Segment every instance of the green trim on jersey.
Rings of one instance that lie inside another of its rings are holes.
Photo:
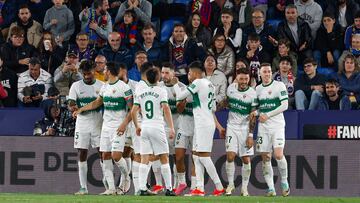
[[[249,86],[244,90],[239,89],[239,86],[237,90],[240,92],[247,92],[245,91],[249,90],[250,87]]]
[[[261,113],[267,113],[272,111],[279,107],[281,104],[281,102],[279,98],[275,98],[271,99],[259,99],[259,109]]]
[[[237,100],[239,99],[229,97],[228,101],[229,103],[229,108],[231,112],[237,113],[241,115],[246,116],[250,114],[252,109],[252,103],[250,102],[245,102],[241,100]]]
[[[196,93],[192,95],[193,97],[192,107],[194,108],[194,109],[199,107],[200,109],[201,105],[198,93]]]
[[[164,104],[162,103],[168,104],[168,102],[166,101],[161,101],[160,104]]]
[[[176,101],[177,100],[174,100],[168,99],[168,103],[171,110],[172,115],[173,114],[177,114]]]
[[[191,86],[188,86],[187,89],[190,93],[194,95],[195,94],[190,87],[192,86],[195,87],[194,83],[193,85],[192,83]]]
[[[184,111],[180,114],[182,115],[193,116],[193,104],[191,103],[186,103]]]
[[[263,87],[267,87],[271,85],[272,85],[274,80],[270,80],[272,81],[270,83],[266,85],[262,84]]]
[[[121,97],[116,98],[112,97],[106,97],[106,95],[103,99],[104,108],[105,110],[114,111],[119,111],[126,110],[127,104],[125,98]]]
[[[96,79],[93,80],[90,84],[86,83],[84,79],[83,78],[83,82],[85,85],[89,85],[90,86],[96,83]]]
[[[137,103],[132,104],[134,105],[141,106],[139,105],[141,104]]]
[[[112,85],[113,85],[117,83],[119,80],[118,78],[114,83],[110,83],[110,82],[107,84]]]

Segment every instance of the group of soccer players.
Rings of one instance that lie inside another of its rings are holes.
[[[104,71],[107,82],[104,84],[94,78],[94,62],[83,61],[80,66],[84,79],[76,82],[71,86],[68,105],[74,117],[77,117],[74,141],[74,146],[79,152],[78,168],[79,172],[80,190],[74,194],[81,195],[88,194],[87,185],[87,153],[90,146],[98,149],[101,159],[100,163],[103,174],[103,182],[106,189],[103,195],[126,194],[129,190],[132,181],[136,195],[153,195],[163,192],[168,196],[182,195],[187,188],[185,170],[185,154],[188,149],[192,154],[191,184],[189,196],[205,196],[204,177],[205,169],[215,186],[213,196],[230,195],[234,192],[235,155],[242,158],[242,177],[241,196],[249,196],[247,188],[251,172],[251,157],[254,153],[253,133],[256,121],[259,120],[256,147],[256,151],[262,156],[263,174],[268,187],[267,196],[276,196],[271,163],[272,151],[277,162],[281,178],[281,188],[283,196],[288,196],[290,191],[287,179],[288,173],[287,164],[283,151],[285,144],[285,122],[283,113],[288,107],[288,94],[285,86],[282,82],[272,81],[271,64],[262,64],[260,70],[262,84],[258,85],[255,90],[249,86],[250,74],[246,68],[238,70],[234,82],[228,87],[226,104],[229,109],[229,115],[226,131],[216,119],[215,87],[209,80],[205,78],[203,64],[197,61],[190,64],[188,76],[189,86],[179,82],[175,76],[174,65],[165,62],[161,67],[156,67],[151,63],[144,63],[140,69],[142,81],[136,82],[127,78],[127,68],[123,64],[108,63]],[[226,190],[223,186],[211,158],[214,130],[218,129],[220,136],[225,139],[225,146],[227,157],[226,172],[229,183]],[[156,184],[151,190],[147,183],[150,168],[155,176]],[[121,180],[117,186],[114,180],[114,164],[118,167],[121,175]],[[170,167],[169,157],[174,159],[173,174]]]

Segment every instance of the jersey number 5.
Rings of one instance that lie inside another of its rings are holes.
[[[149,100],[145,102],[146,117],[149,119],[152,119],[154,115],[153,108],[153,102]]]

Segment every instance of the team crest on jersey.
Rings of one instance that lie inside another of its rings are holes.
[[[114,89],[113,92],[114,93],[117,91]]]
[[[96,94],[99,94],[99,92],[100,91],[96,90]]]
[[[243,95],[243,99],[247,98],[246,97],[246,95]]]
[[[269,89],[268,94],[271,95],[272,93],[271,89],[270,91]]]

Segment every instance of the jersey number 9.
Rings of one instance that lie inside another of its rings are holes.
[[[154,115],[153,108],[153,102],[149,100],[145,102],[146,117],[149,119],[152,119]]]

